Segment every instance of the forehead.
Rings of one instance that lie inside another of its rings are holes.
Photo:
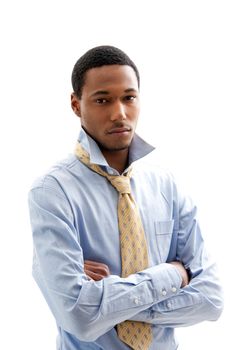
[[[83,88],[83,93],[88,92],[92,92],[96,90],[103,90],[103,89],[108,91],[117,88],[122,88],[123,90],[131,88],[137,90],[138,90],[138,83],[137,78],[135,72],[131,66],[125,65],[108,65],[100,67],[93,68],[87,71],[85,77],[85,82]]]

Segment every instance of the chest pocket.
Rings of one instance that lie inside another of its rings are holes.
[[[171,220],[167,221],[158,221],[154,222],[155,233],[156,243],[156,248],[159,258],[159,263],[167,262],[166,261],[169,253],[172,235],[174,223],[174,220]]]

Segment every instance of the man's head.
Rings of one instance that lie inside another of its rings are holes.
[[[74,91],[71,96],[71,105],[76,115],[80,117],[82,126],[86,131],[98,144],[104,154],[121,151],[127,152],[132,140],[137,123],[140,108],[139,97],[139,76],[138,71],[134,63],[129,59],[127,55],[117,48],[109,46],[101,46],[90,50],[79,59],[75,65],[72,76],[72,80]]]
[[[136,66],[132,60],[121,50],[115,47],[111,46],[98,46],[87,51],[84,55],[79,58],[74,67],[72,73],[72,83],[73,91],[80,100],[82,96],[82,90],[85,83],[85,79],[86,73],[90,69],[108,65],[126,65],[132,67],[136,75],[138,83],[138,88],[140,85],[140,78],[138,70]]]

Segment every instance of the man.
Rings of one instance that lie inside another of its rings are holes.
[[[139,113],[139,73],[134,63],[124,52],[112,46],[101,46],[89,50],[75,64],[72,75],[73,92],[71,98],[71,104],[74,112],[80,119],[82,127],[75,153],[55,166],[50,172],[35,182],[29,194],[29,202],[34,244],[33,274],[56,320],[59,333],[57,349],[64,350],[92,349],[113,350],[141,349],[174,350],[178,347],[174,334],[174,327],[187,326],[206,320],[216,320],[222,312],[222,297],[220,284],[216,276],[215,266],[206,253],[202,236],[196,218],[196,208],[188,198],[182,196],[172,176],[152,165],[147,156],[154,148],[141,139],[135,132]]]

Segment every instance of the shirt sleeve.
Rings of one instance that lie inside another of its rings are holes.
[[[190,282],[186,287],[179,290],[177,294],[156,304],[132,318],[135,320],[149,322],[158,326],[171,327],[176,327],[189,326],[200,322],[206,320],[212,321],[218,319],[223,309],[223,296],[221,284],[219,280],[216,265],[206,250],[204,240],[197,219],[197,211],[190,198],[184,197],[180,197],[174,209],[175,221],[175,227],[172,240],[169,261],[176,260],[181,261],[189,272],[190,278]]]
[[[44,181],[42,185],[34,187],[29,194],[29,205],[34,247],[33,275],[45,298],[59,326],[79,339],[85,341],[93,341],[108,331],[118,323],[131,318],[136,314],[166,300],[179,293],[181,284],[181,278],[175,267],[166,263],[149,268],[139,273],[123,278],[113,275],[96,282],[91,280],[85,275],[82,248],[80,244],[78,228],[74,224],[74,218],[69,201],[62,189],[51,181]]]

